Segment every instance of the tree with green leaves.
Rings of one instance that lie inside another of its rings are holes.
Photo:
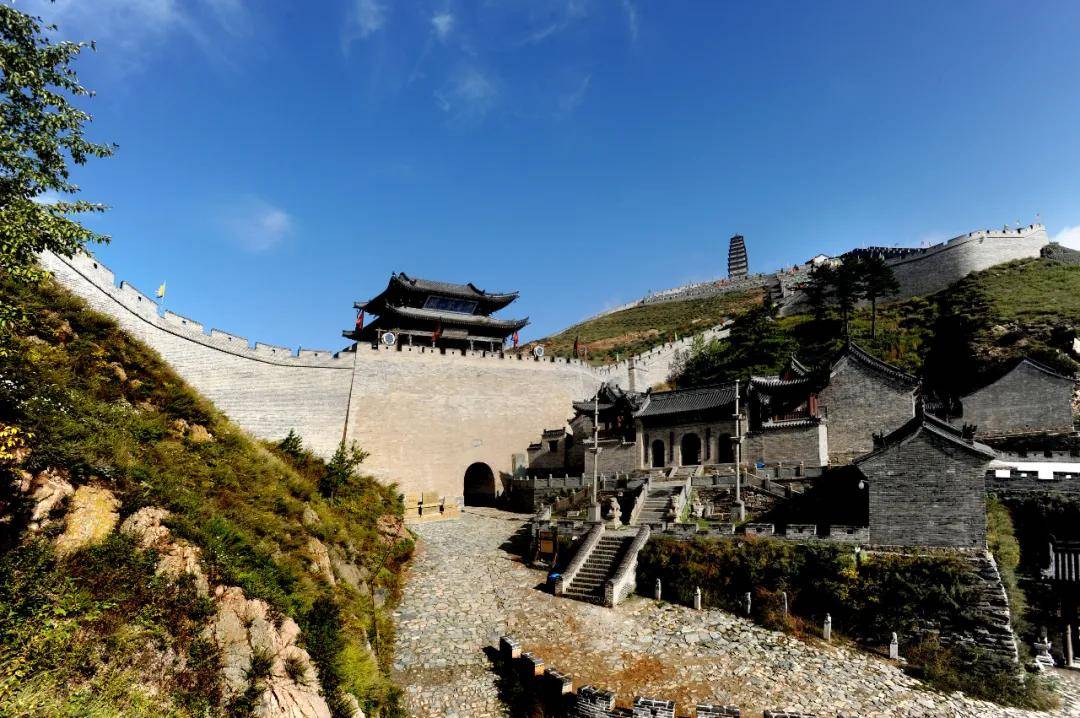
[[[106,207],[83,200],[52,199],[53,194],[64,198],[80,191],[70,178],[71,165],[84,165],[91,157],[108,157],[116,146],[89,141],[84,132],[92,117],[73,102],[79,98],[91,97],[93,93],[81,85],[72,64],[82,51],[93,44],[55,41],[49,36],[57,28],[5,4],[0,4],[0,272],[20,282],[39,282],[43,275],[36,258],[43,250],[69,257],[90,242],[105,242],[108,238],[91,230],[72,217],[83,213],[103,211]],[[0,308],[0,329],[15,319],[13,308]]]
[[[851,315],[856,305],[863,295],[861,279],[861,262],[856,256],[848,254],[843,257],[833,276],[833,294],[841,316],[844,338],[849,340],[850,336],[849,324]]]
[[[335,500],[340,492],[347,488],[354,480],[356,470],[369,455],[369,452],[363,450],[354,443],[347,446],[343,439],[326,467],[326,472],[319,483],[319,491],[324,497]]]
[[[892,270],[880,255],[870,255],[862,258],[859,264],[860,285],[863,296],[869,300],[871,305],[871,338],[876,340],[876,320],[878,299],[893,296],[899,293],[900,286]]]

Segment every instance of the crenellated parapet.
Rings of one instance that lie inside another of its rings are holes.
[[[89,253],[79,253],[69,259],[50,254],[41,256],[41,264],[70,288],[75,285],[73,274],[88,282],[114,303],[101,302],[95,308],[111,315],[124,311],[161,330],[212,349],[260,361],[267,361],[290,366],[322,367],[348,369],[352,368],[352,355],[320,349],[294,349],[262,342],[252,342],[242,336],[214,328],[207,333],[206,324],[169,310],[161,311],[158,302],[125,280],[116,285],[115,273]]]

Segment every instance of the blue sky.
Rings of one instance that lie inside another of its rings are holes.
[[[119,143],[117,154],[76,173],[85,197],[113,207],[92,225],[114,239],[97,253],[117,274],[147,292],[168,280],[167,307],[214,326],[273,344],[337,349],[353,319],[352,302],[378,293],[391,271],[520,291],[523,297],[503,314],[533,318],[525,337],[534,338],[649,291],[724,275],[728,237],[746,235],[752,271],[765,271],[861,245],[917,245],[975,229],[1042,219],[1053,234],[1080,247],[1080,4],[1071,2],[736,3],[671,0],[350,0],[310,3],[231,0],[37,0],[15,3],[59,24],[64,38],[96,40],[98,49],[79,63],[83,80],[99,94],[89,104],[94,138]]]

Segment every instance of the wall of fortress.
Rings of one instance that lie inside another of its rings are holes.
[[[464,472],[472,462],[485,461],[497,475],[511,473],[513,460],[546,428],[564,425],[572,411],[571,401],[592,395],[600,381],[594,371],[579,361],[485,352],[433,351],[429,348],[355,346],[338,353],[322,350],[300,350],[260,343],[216,329],[206,332],[204,324],[168,311],[160,315],[156,301],[124,281],[117,286],[113,272],[90,255],[81,254],[69,260],[48,254],[40,260],[61,284],[99,311],[116,319],[123,329],[155,350],[175,371],[240,427],[259,439],[276,440],[295,429],[314,452],[328,458],[344,436],[372,453],[364,467],[380,480],[397,483],[402,491],[436,491],[449,498],[462,497]]]
[[[294,428],[315,452],[329,457],[342,437],[353,373],[353,353],[306,349],[295,355],[291,349],[260,343],[251,346],[246,338],[215,329],[206,334],[203,324],[171,312],[159,315],[157,302],[124,281],[117,286],[112,272],[90,255],[80,254],[69,260],[45,254],[40,262],[53,273],[59,283],[87,302],[92,308],[117,320],[123,329],[158,352],[175,371],[235,423],[259,439],[278,439]]]
[[[667,381],[673,364],[678,353],[688,351],[692,346],[695,339],[700,335],[707,342],[715,338],[724,338],[730,335],[729,322],[701,333],[663,344],[643,353],[616,363],[602,366],[593,369],[602,381],[614,383],[624,390],[642,392]]]
[[[995,265],[1019,259],[1038,258],[1042,248],[1050,242],[1044,225],[1034,224],[1017,229],[981,230],[962,235],[914,254],[887,261],[901,286],[900,298],[931,294],[941,290],[971,273],[983,270]]]
[[[476,461],[486,463],[495,473],[499,492],[509,484],[514,454],[522,454],[544,429],[564,426],[572,414],[572,402],[593,395],[600,381],[592,370],[580,361],[563,359],[538,361],[529,355],[508,353],[432,351],[429,347],[403,347],[396,349],[365,344],[356,346],[356,377],[348,422],[348,437],[372,452],[364,467],[376,477],[418,490],[435,491],[446,497],[461,497],[465,470]]]

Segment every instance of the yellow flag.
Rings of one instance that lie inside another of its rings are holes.
[[[166,290],[166,284],[164,281],[157,290],[156,295],[157,298],[164,298]]]

